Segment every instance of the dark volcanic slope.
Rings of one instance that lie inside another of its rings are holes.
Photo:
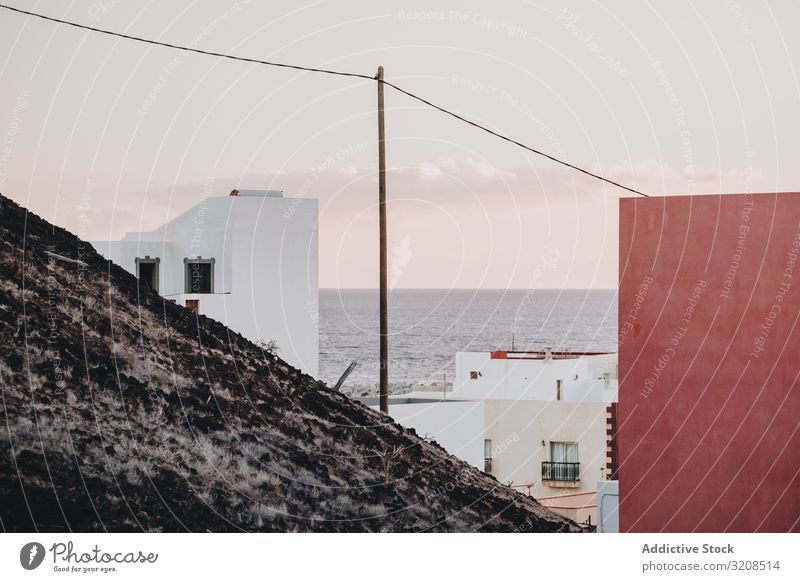
[[[552,531],[577,529],[574,525],[447,454],[444,450],[303,374],[218,323],[138,289],[135,278],[94,252],[90,245],[0,196],[0,387],[2,391],[0,441],[0,525],[6,531],[253,531]],[[63,260],[47,252],[83,261],[85,265]]]

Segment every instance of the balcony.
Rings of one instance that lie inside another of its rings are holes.
[[[550,485],[556,483],[560,486],[567,487],[578,487],[580,479],[580,463],[556,462],[542,462],[542,481]]]

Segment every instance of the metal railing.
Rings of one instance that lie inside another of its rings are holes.
[[[572,482],[576,482],[580,480],[580,463],[554,462],[542,462],[542,481]]]

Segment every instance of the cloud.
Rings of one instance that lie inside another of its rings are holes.
[[[559,167],[537,167],[499,168],[482,160],[442,158],[407,167],[390,167],[388,179],[390,248],[410,249],[408,242],[413,240],[413,253],[398,255],[396,285],[406,287],[525,287],[530,278],[529,263],[536,260],[538,248],[557,248],[561,257],[558,269],[549,270],[542,284],[547,287],[611,287],[616,282],[617,197],[631,195],[591,178]],[[112,198],[95,197],[81,235],[94,239],[118,238],[128,231],[151,230],[208,196],[225,196],[234,188],[281,189],[286,195],[320,199],[320,276],[322,286],[373,287],[376,277],[377,174],[373,168],[332,165],[321,168],[247,175],[237,178],[211,178],[130,195],[114,208]],[[651,194],[686,194],[691,180],[682,169],[650,159],[595,165],[592,170]],[[700,172],[691,177],[696,192],[730,192],[768,190],[762,170],[744,167]],[[59,222],[77,231],[78,216],[66,213]]]
[[[680,168],[652,159],[644,159],[633,162],[623,161],[612,164],[597,164],[593,166],[592,171],[640,190],[652,195],[677,195],[698,193],[715,194],[770,191],[776,191],[775,183],[770,183],[763,169],[752,167],[749,159],[744,157],[741,167],[731,167],[698,171],[691,165]]]

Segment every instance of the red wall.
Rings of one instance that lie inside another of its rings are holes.
[[[619,375],[618,439],[621,531],[644,532],[800,531],[800,242],[800,193],[621,199],[620,208]]]

